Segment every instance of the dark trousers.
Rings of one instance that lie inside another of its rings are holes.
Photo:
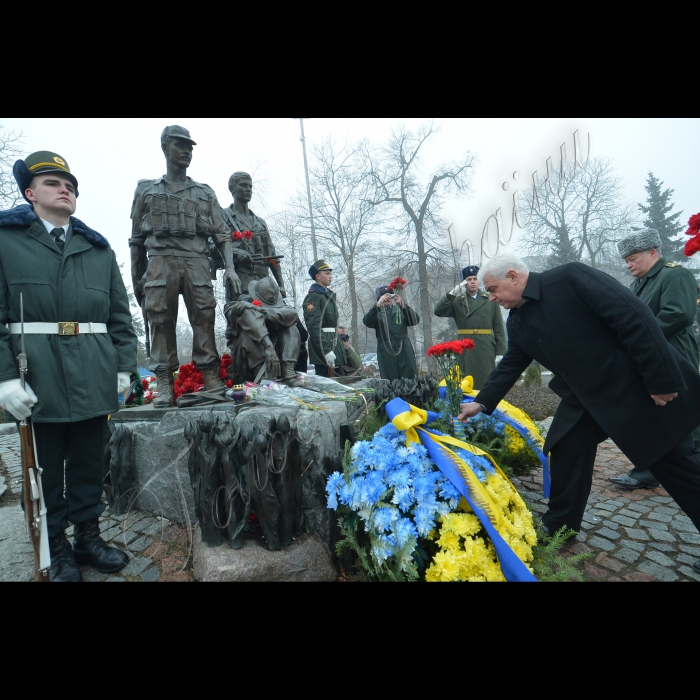
[[[317,376],[328,377],[328,372],[329,368],[328,365],[314,365],[315,369],[315,373]]]
[[[59,534],[68,527],[69,523],[77,524],[100,516],[106,507],[102,500],[104,473],[103,461],[106,442],[108,436],[107,415],[82,421],[69,423],[33,423],[38,462],[42,470],[42,484],[47,512],[49,538]]]
[[[594,463],[598,444],[609,437],[589,413],[585,412],[579,420],[552,448],[550,456],[551,487],[548,512],[542,518],[544,525],[551,530],[556,530],[565,525],[578,532],[581,528],[581,522],[591,489]],[[696,526],[700,530],[700,453],[695,452],[692,434],[688,434],[685,439],[648,468],[651,472]]]

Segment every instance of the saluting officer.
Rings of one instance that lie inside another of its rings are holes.
[[[228,291],[238,295],[242,287],[233,262],[233,245],[231,228],[224,220],[222,211],[214,192],[208,185],[196,182],[186,175],[195,143],[185,127],[174,125],[165,128],[161,135],[161,147],[166,158],[167,174],[155,180],[140,180],[137,186],[132,207],[132,235],[130,239],[133,289],[138,303],[144,302],[151,328],[151,355],[149,369],[155,372],[158,383],[158,394],[154,406],[173,406],[173,372],[179,368],[176,337],[179,295],[183,296],[193,334],[192,358],[196,368],[202,371],[206,390],[224,392],[226,387],[218,376],[220,358],[216,347],[214,331],[216,302],[210,276],[209,253],[209,236],[213,239],[225,264],[224,282]]]
[[[74,216],[79,184],[65,160],[55,152],[41,151],[16,162],[12,172],[27,203],[0,213],[0,405],[19,421],[31,416],[43,486],[51,560],[50,581],[82,581],[79,565],[91,565],[103,572],[116,572],[130,560],[126,553],[105,543],[100,537],[99,517],[103,512],[103,456],[108,432],[107,415],[119,410],[118,394],[126,391],[136,370],[137,338],[133,328],[128,298],[115,256],[106,239]],[[24,390],[21,385],[16,358],[20,350],[20,292],[23,299],[25,346],[28,368]],[[74,526],[73,546],[67,539],[64,531],[71,522]]]
[[[332,269],[325,260],[319,259],[309,269],[309,274],[313,282],[303,302],[304,321],[308,332],[308,350],[310,363],[315,365],[316,375],[328,377],[336,373],[334,368],[348,363],[341,339],[335,330],[339,319],[335,293],[328,288],[332,283]]]
[[[693,331],[693,323],[696,311],[697,283],[691,271],[674,262],[668,262],[660,255],[661,239],[656,229],[646,228],[635,232],[618,243],[618,249],[634,279],[630,285],[631,291],[650,307],[666,339],[677,350],[697,369],[700,363],[700,358]],[[621,477],[610,477],[611,481],[629,489],[657,487],[659,483],[649,470],[636,468]],[[700,451],[700,426],[692,432],[696,451]]]
[[[474,348],[460,356],[460,371],[462,377],[472,375],[475,389],[480,390],[496,365],[496,359],[506,352],[507,346],[505,328],[500,307],[495,302],[489,301],[489,295],[480,291],[477,276],[480,267],[474,265],[463,268],[461,272],[462,282],[438,301],[434,309],[434,314],[439,317],[450,317],[454,319],[461,339],[470,338],[475,342]]]

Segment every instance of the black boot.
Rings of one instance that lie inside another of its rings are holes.
[[[82,582],[82,575],[74,554],[73,549],[67,539],[63,531],[59,535],[49,538],[49,545],[51,561],[50,572],[50,578],[51,582]]]
[[[129,561],[129,555],[114,547],[107,545],[100,537],[99,519],[94,519],[74,525],[74,539],[73,548],[77,562],[82,565],[91,565],[101,572],[106,573],[114,573],[123,568]]]

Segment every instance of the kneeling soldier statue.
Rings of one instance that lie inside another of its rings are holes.
[[[51,560],[50,577],[52,581],[82,581],[80,565],[90,565],[105,573],[118,571],[130,560],[127,553],[109,546],[100,538],[99,516],[103,513],[103,457],[108,431],[108,415],[119,410],[118,394],[128,389],[136,369],[136,340],[126,291],[114,253],[105,238],[74,217],[79,184],[61,155],[43,150],[16,162],[13,169],[19,188],[28,203],[0,213],[0,406],[25,425],[31,417],[44,497]],[[27,375],[23,387],[16,358],[23,338]],[[71,522],[75,526],[72,546],[64,531]]]

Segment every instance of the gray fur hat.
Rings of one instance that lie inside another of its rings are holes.
[[[652,228],[646,228],[636,231],[617,243],[620,254],[623,259],[637,252],[653,249],[660,249],[662,244],[658,231]]]

